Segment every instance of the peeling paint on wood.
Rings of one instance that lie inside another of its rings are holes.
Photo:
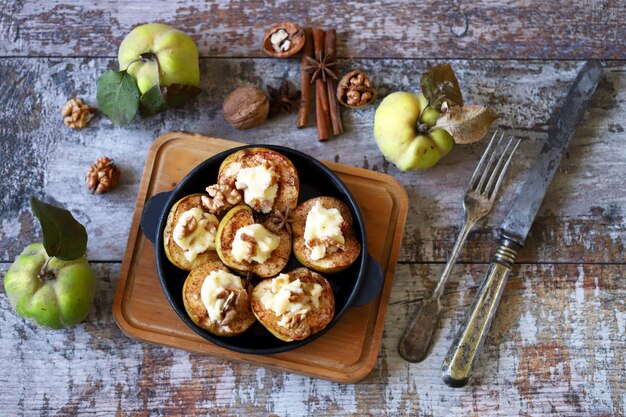
[[[97,1],[24,1],[2,0],[0,4],[3,11],[0,21],[0,55],[52,56],[61,54],[67,56],[115,56],[117,47],[127,32],[139,24],[154,21],[166,22],[190,34],[198,44],[202,56],[239,57],[262,57],[261,43],[265,30],[278,21],[286,21],[337,28],[340,57],[455,58],[479,57],[497,59],[535,58],[542,59],[623,59],[626,55],[624,19],[626,15],[626,5],[619,1],[599,1],[569,2],[565,8],[561,2],[516,1],[506,2],[448,2],[364,1],[298,2],[163,0],[152,0],[139,3],[109,0]]]
[[[442,299],[444,311],[430,356],[421,364],[410,364],[402,360],[396,350],[400,335],[419,302],[433,290],[443,265],[399,265],[390,302],[382,348],[374,371],[357,385],[344,385],[222,360],[182,351],[133,341],[120,332],[112,318],[111,305],[120,264],[94,264],[98,280],[95,307],[83,324],[65,331],[43,330],[25,322],[12,311],[2,290],[0,296],[0,362],[13,365],[0,368],[0,408],[18,416],[43,415],[73,416],[77,414],[126,415],[209,415],[350,416],[515,415],[624,416],[623,377],[626,347],[626,284],[623,265],[516,265],[505,290],[501,306],[470,385],[461,389],[447,388],[441,380],[440,366],[451,340],[458,329],[477,289],[486,265],[457,265]],[[9,264],[0,264],[0,274],[4,275]]]
[[[17,317],[0,288],[0,413],[18,416],[130,415],[379,416],[519,415],[626,416],[625,362],[626,342],[626,200],[622,174],[626,172],[625,113],[626,5],[620,1],[550,2],[520,1],[507,2],[322,2],[318,4],[248,1],[149,0],[145,2],[0,0],[0,213],[0,276],[26,245],[42,237],[27,205],[30,194],[69,208],[86,226],[90,237],[88,253],[99,278],[94,309],[82,325],[63,331],[42,330]],[[155,138],[169,130],[184,130],[251,143],[274,143],[293,147],[317,157],[392,174],[408,191],[411,206],[384,331],[382,348],[374,371],[358,384],[343,385],[137,342],[124,336],[113,321],[111,307],[146,153]],[[421,364],[408,364],[396,353],[399,336],[422,299],[431,293],[459,229],[462,213],[461,196],[485,143],[457,147],[436,167],[424,173],[401,173],[380,155],[372,139],[374,106],[354,111],[342,110],[346,134],[327,143],[317,143],[313,114],[309,129],[295,130],[295,115],[278,117],[249,132],[236,131],[223,121],[220,104],[229,91],[243,84],[278,85],[284,77],[297,85],[300,78],[298,60],[270,60],[262,56],[259,46],[265,29],[280,19],[338,28],[338,55],[350,59],[343,71],[359,67],[371,75],[379,89],[379,99],[396,90],[417,91],[420,75],[426,68],[450,59],[459,77],[466,101],[492,106],[500,116],[496,126],[524,139],[496,208],[468,239],[442,299],[444,311],[430,356]],[[570,59],[612,59],[555,178],[506,287],[499,311],[469,387],[450,390],[441,382],[440,367],[448,347],[462,323],[492,253],[497,229],[547,132],[547,120],[563,98],[581,63]],[[162,21],[188,32],[199,43],[203,92],[197,102],[121,129],[99,115],[88,129],[73,132],[63,125],[59,109],[68,98],[78,96],[95,105],[95,82],[104,69],[115,68],[118,43],[133,26],[150,21]],[[122,182],[111,194],[91,196],[83,185],[88,166],[103,154],[114,158],[122,170]]]
[[[116,128],[104,116],[97,116],[89,128],[75,132],[63,125],[59,110],[68,97],[78,96],[95,105],[95,80],[104,69],[113,65],[113,59],[0,59],[0,73],[7,74],[9,82],[0,84],[0,96],[8,110],[0,115],[0,159],[7,161],[0,165],[0,260],[11,261],[28,242],[38,239],[39,232],[26,204],[31,193],[66,206],[85,223],[91,237],[88,255],[95,260],[114,260],[122,257],[147,149],[157,136],[171,130],[185,130],[251,143],[272,143],[295,147],[316,157],[390,173],[408,190],[411,208],[400,260],[445,262],[461,223],[463,192],[485,144],[458,146],[435,167],[425,172],[401,173],[383,159],[372,138],[374,106],[354,111],[343,110],[346,134],[326,143],[318,143],[313,121],[307,129],[295,130],[295,115],[278,117],[251,131],[236,131],[223,120],[220,103],[233,88],[246,83],[278,85],[283,77],[298,83],[300,67],[289,61],[253,60],[202,60],[203,90],[197,102],[147,120],[138,120],[125,129]],[[549,191],[520,260],[527,262],[625,262],[626,223],[624,217],[626,202],[621,175],[610,174],[626,172],[625,133],[609,126],[626,125],[623,119],[626,84],[623,64],[611,63]],[[563,98],[581,63],[573,62],[453,61],[468,102],[489,104],[501,115],[496,126],[524,139],[496,208],[471,236],[461,255],[461,261],[488,261],[492,255],[493,237],[546,134],[548,118]],[[415,90],[419,74],[437,61],[413,61],[410,67],[402,60],[364,60],[353,62],[380,81],[381,98],[395,90]],[[103,154],[114,158],[122,171],[121,183],[111,194],[92,196],[84,186],[84,176],[90,164]],[[225,74],[219,79],[211,74]]]

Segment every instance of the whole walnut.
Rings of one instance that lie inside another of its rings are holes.
[[[223,110],[225,119],[236,129],[244,130],[258,126],[266,119],[269,111],[269,99],[261,89],[251,86],[237,88],[226,97],[223,103]]]

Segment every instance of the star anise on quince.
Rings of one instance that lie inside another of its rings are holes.
[[[268,218],[268,221],[275,230],[275,231],[279,231],[284,229],[291,233],[292,231],[291,223],[293,223],[294,219],[291,213],[292,209],[288,208],[283,212],[276,210],[273,211]]]

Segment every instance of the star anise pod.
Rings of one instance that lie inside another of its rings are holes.
[[[270,108],[268,117],[272,117],[279,114],[288,114],[298,109],[301,95],[301,92],[297,90],[290,92],[288,80],[283,80],[280,87],[277,89],[268,85],[266,86],[270,97]]]
[[[333,51],[332,51],[324,56],[323,57],[321,52],[318,53],[316,59],[309,57],[305,57],[309,65],[304,69],[311,74],[311,83],[314,83],[320,77],[325,83],[328,78],[339,79],[333,68],[338,64],[335,60]]]
[[[291,224],[295,220],[291,214],[292,208],[288,208],[283,212],[278,210],[274,210],[267,219],[269,223],[277,232],[283,229],[287,230],[290,233],[292,233],[292,229]]]

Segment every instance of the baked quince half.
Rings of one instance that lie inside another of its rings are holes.
[[[291,253],[292,238],[288,228],[278,228],[268,219],[263,224],[256,222],[252,209],[246,205],[238,205],[229,210],[222,219],[218,227],[215,241],[217,253],[224,264],[240,273],[250,272],[262,278],[276,275],[285,267],[289,260]]]
[[[328,281],[320,274],[305,268],[298,268],[286,274],[281,274],[274,278],[262,280],[254,289],[251,298],[251,306],[253,313],[262,325],[266,328],[275,336],[281,340],[288,342],[305,339],[322,330],[332,321],[335,312],[333,291]]]
[[[206,262],[213,260],[219,260],[215,247],[215,236],[219,225],[219,221],[216,216],[208,212],[201,202],[202,194],[191,194],[177,201],[169,212],[164,232],[164,247],[167,258],[176,266],[184,270],[189,271]]]
[[[292,213],[293,243],[293,252],[300,263],[307,267],[320,272],[332,273],[341,271],[346,269],[355,262],[361,252],[361,245],[355,236],[353,228],[353,219],[349,208],[341,201],[332,197],[323,196],[310,199],[299,205]]]
[[[244,202],[256,211],[267,214],[275,210],[283,212],[287,209],[294,209],[297,205],[300,186],[298,174],[294,165],[287,157],[276,151],[265,148],[247,148],[230,154],[221,164],[218,174],[218,184],[233,186],[242,192]]]
[[[186,312],[194,323],[213,334],[220,336],[235,336],[244,332],[254,323],[255,319],[250,306],[250,294],[251,286],[244,280],[238,276],[231,273],[225,265],[219,260],[213,260],[194,268],[189,274],[183,286],[183,301]]]

